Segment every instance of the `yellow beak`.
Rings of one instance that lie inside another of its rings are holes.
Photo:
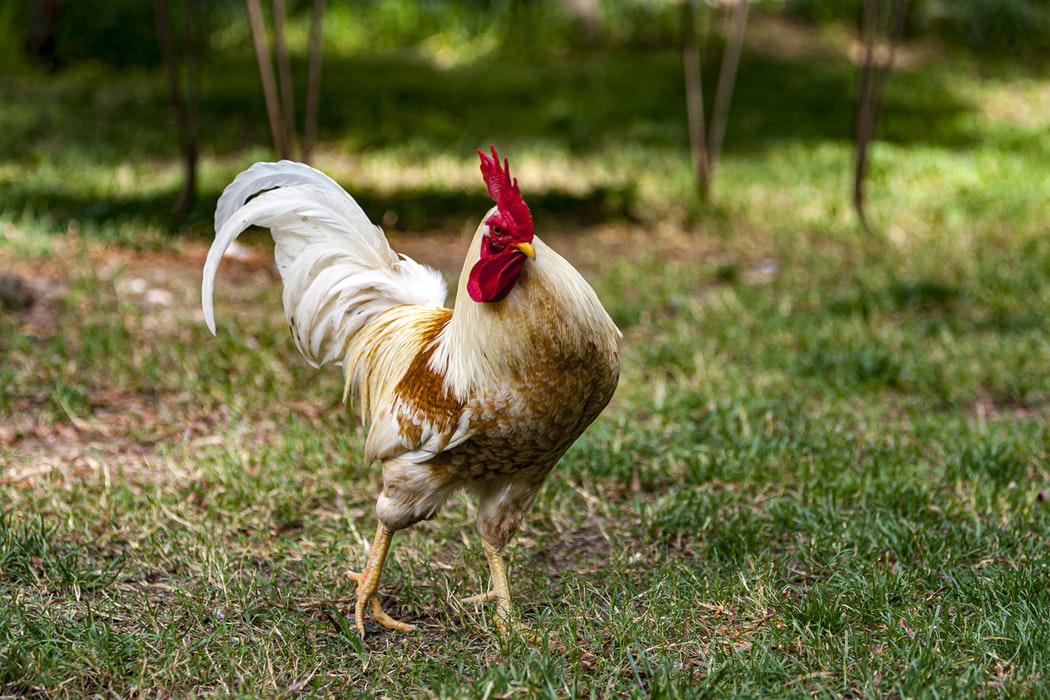
[[[535,259],[535,250],[533,245],[529,242],[524,242],[513,245],[513,246],[523,253],[531,259]]]

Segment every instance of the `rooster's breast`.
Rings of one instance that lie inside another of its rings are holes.
[[[469,417],[472,437],[448,455],[448,467],[455,477],[475,480],[501,476],[539,483],[607,404],[616,386],[619,371],[618,358],[615,351],[600,352],[595,348],[590,352],[543,364],[528,373],[509,377],[505,384],[479,391],[464,408]]]

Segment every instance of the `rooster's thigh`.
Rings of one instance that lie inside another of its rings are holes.
[[[420,521],[434,518],[456,487],[449,474],[426,463],[418,463],[395,459],[383,461],[382,466],[384,487],[376,503],[376,516],[391,530],[404,529]]]
[[[509,478],[495,478],[471,487],[479,496],[479,504],[477,522],[478,531],[482,539],[492,545],[498,550],[503,548],[518,530],[524,517],[531,507],[538,492],[539,485],[529,481],[513,480]]]

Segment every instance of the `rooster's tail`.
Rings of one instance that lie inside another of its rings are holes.
[[[215,215],[216,237],[208,253],[203,273],[202,302],[207,327],[215,333],[213,298],[215,275],[224,252],[240,233],[253,224],[270,229],[275,243],[275,259],[284,284],[283,303],[290,330],[302,355],[314,366],[341,361],[352,338],[377,315],[400,304],[443,305],[447,290],[439,272],[394,253],[380,228],[372,224],[358,204],[331,178],[305,164],[283,161],[275,163],[257,163],[237,176],[220,197]]]

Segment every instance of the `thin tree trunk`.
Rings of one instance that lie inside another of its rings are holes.
[[[321,75],[322,55],[322,23],[325,4],[325,0],[313,0],[310,28],[308,70],[304,115],[303,138],[301,155],[304,162],[309,162],[316,140]]]
[[[712,175],[718,161],[723,143],[733,91],[743,45],[748,16],[749,0],[737,0],[732,9],[729,34],[722,61],[712,110],[708,148],[708,163],[709,175]]]
[[[290,155],[295,149],[295,138],[296,130],[295,126],[294,93],[290,58],[285,38],[284,28],[286,21],[285,0],[272,0],[274,37],[274,49],[276,57],[279,94],[285,141]]]
[[[192,113],[195,107],[195,85],[193,75],[195,60],[190,59],[195,52],[192,48],[194,27],[192,17],[194,8],[189,0],[185,9],[186,17],[187,96],[184,100],[179,71],[178,60],[175,52],[173,34],[166,0],[154,0],[155,20],[162,57],[165,66],[174,122],[182,156],[184,174],[183,185],[171,212],[180,216],[186,214],[195,200],[197,163],[198,158],[195,120]]]
[[[264,22],[259,0],[246,0],[247,8],[266,106],[275,148],[279,158],[291,158],[289,145],[285,137],[287,132],[283,124],[282,115]]]
[[[196,197],[196,183],[199,158],[199,132],[198,125],[199,89],[199,45],[197,41],[196,16],[195,0],[185,0],[184,11],[185,42],[186,138],[184,149],[184,166],[186,173],[186,198],[183,211],[188,211]]]
[[[704,115],[700,59],[696,29],[695,0],[684,0],[682,4],[681,25],[684,77],[685,83],[689,137],[692,162],[697,182],[698,192],[702,200],[707,201],[709,194],[709,166],[705,135]]]
[[[38,0],[26,4],[30,9],[29,14],[26,47],[32,56],[42,62],[49,73],[55,73],[59,67],[59,60],[57,52],[57,38],[63,13],[63,0]]]
[[[887,85],[893,66],[896,47],[903,35],[906,16],[906,0],[864,0],[861,30],[865,46],[858,86],[853,194],[853,206],[863,226],[868,229],[865,187],[869,161],[869,152],[881,113]],[[884,62],[879,62],[875,49],[884,18],[887,25],[887,54]]]
[[[866,177],[869,144],[874,131],[873,87],[876,28],[879,0],[864,0],[861,30],[864,43],[864,54],[859,78],[856,113],[855,138],[855,153],[853,199],[853,206],[862,224],[867,227],[864,186]]]
[[[896,50],[903,37],[906,21],[907,0],[888,0],[893,3],[889,20],[887,56],[885,63],[880,66],[880,70],[876,74],[876,78],[874,86],[875,103],[874,105],[876,126],[881,115],[888,82],[893,69],[896,55]]]

